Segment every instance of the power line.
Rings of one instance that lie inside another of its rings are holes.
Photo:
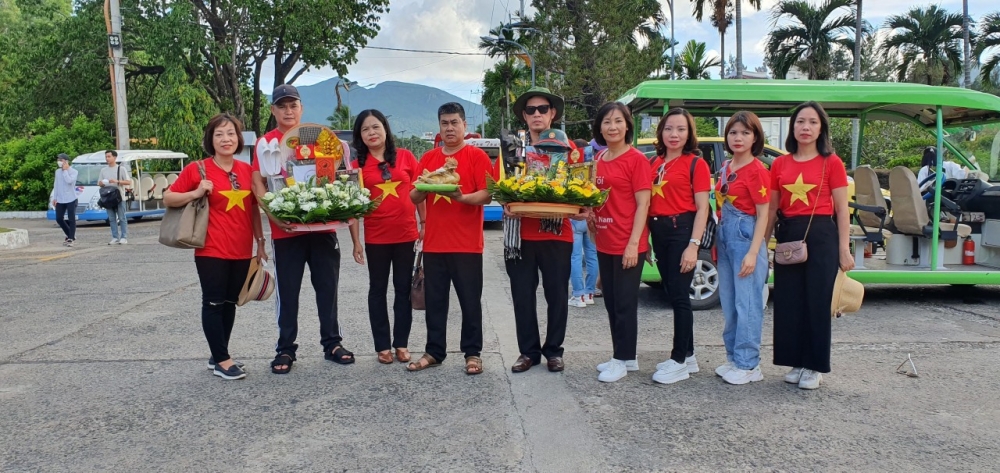
[[[474,53],[450,51],[428,50],[422,50],[398,48],[368,46],[364,49],[371,49],[395,51],[408,52],[440,54],[453,55],[470,56],[489,56],[485,53]]]

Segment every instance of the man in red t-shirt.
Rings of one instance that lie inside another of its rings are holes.
[[[427,335],[425,354],[418,360],[408,364],[409,371],[417,371],[440,364],[446,357],[446,334],[450,287],[453,283],[462,310],[461,347],[466,359],[465,373],[472,375],[483,372],[481,353],[483,343],[481,298],[483,282],[483,206],[491,200],[486,187],[486,177],[491,171],[491,163],[485,152],[475,147],[465,145],[466,122],[464,107],[451,101],[438,108],[440,132],[445,145],[426,152],[420,159],[418,172],[439,170],[448,158],[454,158],[458,162],[459,190],[449,193],[428,193],[413,189],[409,196],[416,205],[426,201],[426,217],[423,246],[423,258]]]
[[[565,299],[569,290],[574,233],[569,219],[552,219],[522,218],[511,215],[505,211],[504,223],[505,263],[511,286],[511,291],[520,356],[510,369],[513,373],[523,372],[540,363],[542,355],[546,356],[548,371],[557,372],[564,371],[563,348],[568,315],[568,305]],[[519,97],[513,106],[513,111],[528,127],[530,144],[536,146],[558,146],[570,151],[576,149],[561,130],[551,130],[552,123],[563,114],[564,100],[543,87],[533,87]],[[547,307],[547,332],[544,345],[540,342],[536,297],[540,272]],[[499,179],[502,160],[497,159],[494,178]]]
[[[312,283],[316,293],[317,311],[319,317],[321,342],[325,359],[341,364],[354,363],[354,355],[342,346],[342,337],[338,321],[337,297],[340,263],[339,243],[335,232],[318,232],[290,233],[283,222],[271,220],[270,224],[274,258],[277,293],[275,298],[279,334],[276,346],[276,356],[271,365],[272,372],[278,374],[288,373],[296,359],[298,323],[299,295],[306,264],[309,265]],[[303,109],[298,91],[294,86],[283,84],[275,87],[272,96],[271,112],[277,122],[277,128],[265,134],[258,142],[280,141],[287,131],[299,125]],[[267,181],[262,173],[262,164],[255,145],[253,164],[253,189],[258,198],[268,191]],[[265,162],[263,168],[265,173],[276,172],[284,175],[283,166],[276,168]]]

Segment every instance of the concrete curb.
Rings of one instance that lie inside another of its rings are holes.
[[[5,212],[0,212],[0,219],[42,219],[46,218],[47,212],[43,211],[7,211]]]
[[[13,231],[0,233],[0,249],[15,249],[28,246],[29,244],[29,238],[28,231],[23,229],[12,229]]]

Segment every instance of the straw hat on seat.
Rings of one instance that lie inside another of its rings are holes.
[[[275,282],[273,275],[268,272],[263,266],[258,264],[257,258],[252,258],[247,278],[242,288],[238,298],[237,305],[241,306],[252,300],[257,301],[263,301],[268,299],[274,290]]]
[[[864,287],[861,283],[850,278],[843,271],[838,269],[838,273],[834,287],[831,308],[831,317],[839,317],[845,313],[850,313],[857,312],[860,308],[862,304],[864,296]]]

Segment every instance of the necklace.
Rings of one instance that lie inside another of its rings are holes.
[[[679,161],[680,156],[679,156],[669,161],[669,166],[667,166],[668,162],[666,161],[660,166],[658,170],[657,183],[658,184],[663,181],[663,176],[675,165],[677,161]]]

